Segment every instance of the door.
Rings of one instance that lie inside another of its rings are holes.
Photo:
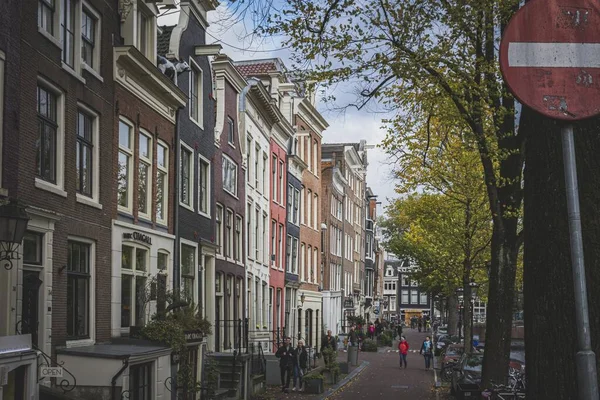
[[[215,351],[220,353],[221,349],[221,330],[220,323],[222,323],[221,318],[221,297],[216,295],[215,310]]]
[[[19,327],[22,334],[32,334],[32,342],[34,346],[38,346],[39,302],[39,288],[43,282],[39,278],[39,272],[37,271],[23,270],[23,295],[21,315],[21,326]]]

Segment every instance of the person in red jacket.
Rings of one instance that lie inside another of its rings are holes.
[[[407,368],[407,354],[409,349],[409,345],[405,338],[406,337],[401,337],[401,341],[400,341],[398,346],[400,358],[400,367],[401,369],[404,364],[404,368]]]

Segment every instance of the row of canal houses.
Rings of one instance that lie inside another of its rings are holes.
[[[366,181],[366,144],[321,145],[328,124],[316,109],[307,85],[293,79],[279,59],[234,62],[216,45],[206,43],[207,14],[219,5],[213,0],[6,0],[0,4],[0,198],[19,200],[30,218],[20,247],[0,268],[0,400],[47,398],[110,399],[165,399],[177,396],[177,385],[172,383],[179,363],[167,347],[130,340],[130,336],[156,312],[161,288],[177,288],[212,323],[212,334],[200,342],[190,339],[190,361],[200,382],[205,355],[233,353],[243,338],[269,353],[284,334],[304,339],[310,347],[319,345],[323,329],[341,332],[345,313],[365,312],[365,297],[375,285],[372,272],[365,272],[365,205]],[[157,18],[179,5],[180,11],[176,26],[158,26]],[[249,382],[242,378],[233,395],[247,399]]]

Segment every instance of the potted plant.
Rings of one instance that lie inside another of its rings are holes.
[[[323,382],[324,377],[320,374],[309,374],[305,376],[304,375],[303,380],[305,384],[305,389],[306,393],[313,394],[319,394],[323,393],[324,389]]]

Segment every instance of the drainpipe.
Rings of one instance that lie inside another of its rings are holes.
[[[123,365],[121,369],[115,374],[111,380],[111,398],[112,400],[116,400],[116,384],[117,380],[128,367],[129,365],[129,359],[125,359],[124,361],[123,359]]]
[[[174,215],[173,228],[175,236],[175,244],[173,260],[173,289],[177,294],[180,286],[180,267],[179,263],[180,257],[179,251],[180,247],[179,218],[179,202],[180,180],[180,174],[181,170],[180,161],[180,127],[179,118],[181,107],[176,109],[175,120],[175,169],[174,200]]]

